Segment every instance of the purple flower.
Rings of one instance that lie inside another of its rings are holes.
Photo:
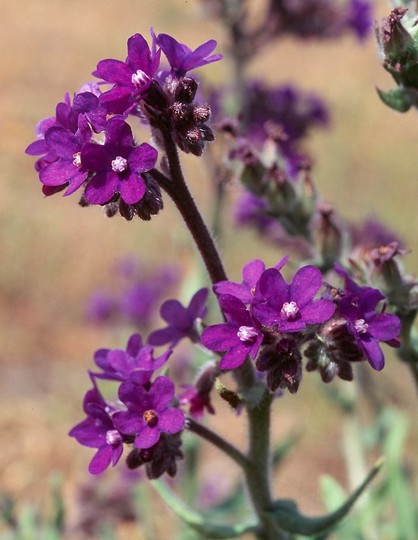
[[[303,330],[307,324],[314,324],[323,323],[331,317],[335,308],[331,301],[322,299],[313,300],[322,285],[322,274],[318,268],[308,265],[298,270],[290,284],[286,282],[278,270],[273,268],[265,271],[259,279],[251,307],[252,312],[261,323],[268,326],[277,325],[277,329],[282,332],[295,332]]]
[[[69,186],[63,195],[70,195],[80,188],[87,178],[90,171],[82,165],[80,157],[83,144],[91,139],[91,131],[84,117],[80,117],[80,129],[74,134],[70,130],[59,127],[52,127],[48,129],[45,135],[45,142],[50,153],[56,155],[57,159],[41,168],[39,175],[40,180],[44,186],[52,187],[63,186]]]
[[[303,158],[298,147],[300,141],[304,139],[313,127],[323,127],[329,124],[329,113],[322,99],[315,94],[305,92],[294,86],[289,84],[274,88],[269,88],[259,81],[253,81],[248,88],[248,114],[246,134],[254,144],[266,141],[267,134],[272,136],[282,152],[287,158],[300,162]],[[279,132],[279,136],[274,135]]]
[[[225,352],[220,362],[219,367],[224,370],[235,369],[243,363],[248,355],[254,360],[263,340],[263,335],[257,326],[260,326],[254,321],[243,302],[234,296],[228,295],[221,295],[218,300],[221,309],[227,318],[227,322],[207,327],[203,332],[201,336],[201,341],[204,346],[210,350],[221,352]]]
[[[114,413],[113,420],[118,430],[127,435],[135,436],[134,444],[136,448],[147,449],[152,447],[160,440],[160,433],[175,434],[183,429],[185,422],[184,413],[177,408],[170,407],[175,391],[174,383],[167,377],[159,375],[147,391],[144,386],[129,381],[123,382],[119,389],[119,398],[126,406],[128,410]]]
[[[129,379],[139,384],[144,384],[149,382],[154,371],[158,369],[165,364],[173,350],[168,350],[155,360],[153,357],[153,348],[143,344],[140,334],[133,334],[129,339],[127,343],[126,351],[118,349],[99,349],[94,356],[94,360],[97,366],[103,370],[103,373],[98,374],[94,374],[97,378],[122,381]]]
[[[86,316],[88,320],[98,323],[106,322],[112,319],[117,310],[117,303],[111,294],[104,290],[97,290],[89,297],[86,309]]]
[[[135,104],[135,100],[141,97],[147,92],[158,69],[160,60],[160,51],[156,51],[154,41],[151,51],[148,44],[142,35],[136,34],[129,38],[127,43],[128,55],[125,62],[114,59],[106,59],[99,62],[96,71],[94,75],[100,77],[105,81],[114,84],[113,88],[108,91],[103,93],[100,97],[100,101],[108,108],[109,112],[122,114],[128,112]]]
[[[392,346],[398,346],[398,338],[400,330],[400,320],[396,315],[375,311],[380,301],[384,299],[384,295],[377,289],[365,286],[359,286],[342,267],[336,266],[336,272],[344,278],[345,286],[344,294],[338,304],[338,309],[342,317],[346,320],[348,330],[373,368],[378,371],[382,370],[384,366],[384,356],[379,344],[380,340]]]
[[[255,259],[245,264],[242,271],[243,282],[240,284],[228,281],[222,281],[215,284],[213,288],[215,293],[218,295],[231,295],[240,300],[245,304],[251,303],[255,290],[256,285],[261,275],[266,269],[265,265],[260,259]],[[274,267],[278,270],[281,270],[288,261],[288,255],[279,261]]]
[[[83,408],[87,415],[86,419],[71,429],[69,435],[73,437],[82,445],[93,448],[97,448],[97,451],[90,463],[88,469],[90,473],[95,475],[101,473],[111,464],[115,466],[121,457],[123,450],[123,437],[115,427],[109,410],[109,406],[95,387],[88,391],[84,399]]]
[[[104,144],[86,143],[83,147],[81,153],[81,165],[88,170],[96,173],[89,182],[85,190],[85,198],[88,203],[102,205],[110,202],[115,195],[119,193],[125,204],[135,204],[143,198],[146,192],[146,185],[140,174],[151,170],[155,166],[158,155],[156,149],[146,143],[134,147],[134,140],[130,126],[120,118],[114,117],[109,120],[106,127],[106,140]]]
[[[168,300],[162,304],[160,311],[160,315],[169,325],[165,328],[152,332],[147,341],[152,345],[162,345],[170,343],[172,347],[185,337],[189,337],[194,342],[199,340],[196,328],[196,319],[202,319],[206,315],[207,309],[205,305],[208,294],[208,288],[201,288],[192,298],[187,308],[185,307],[177,300]]]
[[[175,76],[179,78],[183,76],[189,71],[208,64],[222,59],[222,54],[216,54],[209,56],[215,48],[218,43],[214,40],[210,40],[199,46],[193,51],[185,45],[180,43],[170,36],[166,34],[159,34],[156,41],[163,51],[168,61]]]
[[[365,39],[368,35],[373,25],[373,20],[372,7],[370,3],[364,0],[351,0],[348,7],[348,11],[346,23],[348,27],[352,29],[357,35],[359,39]]]
[[[179,401],[181,405],[187,405],[190,407],[189,411],[191,415],[197,418],[201,418],[203,416],[205,409],[211,414],[215,414],[215,410],[212,404],[210,396],[212,390],[217,376],[219,375],[219,371],[214,362],[212,362],[207,366],[205,367],[194,385],[182,385],[186,389],[179,396]]]
[[[36,129],[38,139],[29,145],[26,149],[26,153],[30,155],[43,155],[35,164],[35,168],[40,174],[40,180],[44,184],[43,191],[45,195],[50,195],[68,186],[65,195],[69,195],[79,188],[87,177],[89,171],[82,167],[80,160],[81,145],[90,140],[92,133],[91,128],[97,131],[103,128],[105,120],[105,114],[99,105],[97,96],[90,92],[82,92],[75,95],[72,105],[69,94],[66,94],[64,102],[59,103],[56,108],[56,116],[44,119],[39,122]]]
[[[312,38],[323,39],[336,38],[344,34],[347,29],[354,31],[361,40],[370,28],[371,7],[369,2],[358,0],[348,0],[345,6],[333,0],[307,0],[295,2],[294,0],[273,0],[270,4],[270,20],[276,24],[275,33],[280,36],[285,33],[290,33],[302,38]]]

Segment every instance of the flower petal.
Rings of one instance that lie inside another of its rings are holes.
[[[160,431],[157,427],[151,428],[149,426],[145,426],[143,430],[136,435],[134,443],[135,447],[145,449],[149,448],[155,445],[159,441],[160,437]]]
[[[182,430],[185,424],[185,417],[183,412],[179,409],[175,408],[171,408],[162,413],[159,418],[158,423],[158,428],[162,431],[166,433],[173,434],[177,433]]]
[[[290,285],[290,299],[296,303],[300,309],[305,305],[311,302],[321,287],[323,281],[321,272],[316,266],[308,265],[299,269],[296,273]]]

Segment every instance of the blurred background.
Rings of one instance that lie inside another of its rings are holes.
[[[69,429],[82,419],[81,401],[89,385],[86,374],[96,348],[122,346],[123,340],[105,328],[85,323],[85,303],[92,290],[112,283],[111,267],[132,251],[150,266],[161,261],[178,264],[184,273],[194,274],[199,260],[176,212],[167,199],[164,211],[149,223],[105,217],[99,207],[84,209],[77,205],[77,196],[44,198],[32,158],[23,151],[34,138],[34,128],[39,119],[54,114],[56,103],[91,79],[91,73],[101,58],[125,58],[127,37],[137,32],[148,35],[150,28],[170,34],[193,48],[210,38],[218,40],[218,52],[223,52],[224,29],[203,10],[199,0],[159,0],[153,3],[139,0],[35,0],[2,1],[0,25],[0,121],[0,342],[0,431],[3,435],[0,456],[0,489],[22,504],[29,502],[48,507],[49,479],[55,471],[61,475],[70,513],[78,487],[88,475],[86,468],[92,453],[66,436]],[[270,47],[251,67],[251,73],[275,84],[293,82],[322,96],[331,109],[331,129],[316,131],[307,143],[315,162],[313,175],[325,200],[336,206],[344,217],[359,221],[370,215],[378,216],[401,236],[412,252],[404,259],[411,274],[418,265],[417,241],[418,221],[418,121],[415,110],[403,115],[386,108],[379,100],[375,88],[390,89],[394,84],[381,67],[372,35],[362,46],[351,37],[320,44],[295,42],[289,39]],[[334,474],[343,484],[346,479],[339,447],[339,416],[318,391],[318,374],[306,375],[298,395],[286,395],[277,405],[277,437],[296,431],[305,433],[277,480],[276,491],[284,497],[297,497],[304,512],[321,512],[317,487],[320,474]],[[381,373],[372,373],[388,402],[412,414],[407,446],[408,457],[417,453],[416,396],[408,371],[387,352],[387,368]],[[226,211],[225,234],[220,246],[230,278],[239,279],[242,263],[257,257],[274,264],[283,253],[260,241],[254,232],[235,230]],[[198,158],[186,157],[184,161],[191,188],[205,215],[210,216],[212,191],[205,181]],[[215,85],[229,78],[228,60],[210,66],[201,74]],[[242,430],[241,421],[231,413],[226,426],[210,420],[222,430],[240,440]],[[216,451],[209,450],[211,462],[202,468],[202,475],[209,477],[224,466]],[[388,13],[387,0],[375,0],[377,18]]]

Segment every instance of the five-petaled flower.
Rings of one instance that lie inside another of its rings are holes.
[[[218,43],[214,40],[210,40],[199,46],[194,50],[185,45],[180,43],[171,36],[166,34],[159,34],[156,39],[157,44],[161,47],[170,65],[173,74],[179,78],[183,76],[189,71],[208,64],[222,59],[222,55],[218,54],[210,55]]]
[[[400,319],[395,315],[376,310],[377,306],[386,297],[377,289],[366,286],[359,286],[342,267],[336,265],[336,272],[343,277],[345,286],[342,297],[339,301],[338,306],[339,312],[346,321],[348,330],[355,340],[358,346],[374,369],[380,371],[384,366],[384,356],[378,341],[382,341],[392,346],[399,346]]]
[[[160,50],[156,51],[154,39],[151,49],[143,36],[139,34],[135,34],[129,38],[127,45],[128,55],[125,62],[114,59],[107,59],[100,61],[94,74],[109,83],[114,83],[114,86],[109,90],[103,93],[100,97],[101,102],[108,108],[109,112],[122,114],[126,113],[135,106],[137,100],[140,100],[148,90],[158,69],[160,60]]]
[[[116,412],[112,418],[117,429],[123,434],[134,436],[134,447],[145,449],[152,447],[159,441],[161,433],[176,434],[183,429],[185,422],[184,413],[171,405],[175,392],[175,385],[167,376],[158,376],[151,385],[149,389],[130,380],[123,382],[119,389],[119,400],[126,405],[127,411]]]
[[[201,343],[210,350],[221,352],[225,352],[220,362],[220,368],[224,370],[234,369],[240,366],[245,360],[248,355],[254,360],[263,340],[263,335],[259,328],[259,324],[251,316],[243,302],[232,295],[221,295],[218,300],[221,308],[227,318],[227,322],[207,327],[203,332],[201,336]]]
[[[280,332],[296,332],[304,330],[307,324],[317,324],[325,322],[333,315],[335,308],[331,301],[324,299],[314,299],[322,285],[322,275],[319,269],[311,265],[299,268],[290,284],[286,282],[279,271],[274,268],[267,269],[261,276],[257,284],[251,308],[253,314],[264,326],[276,326]]]
[[[129,379],[139,384],[144,384],[148,383],[154,372],[165,364],[172,352],[170,348],[155,360],[153,356],[153,348],[148,345],[144,345],[140,334],[134,334],[128,339],[126,350],[116,349],[99,349],[94,356],[94,360],[97,366],[104,371],[101,373],[94,373],[93,375],[98,378],[110,380],[123,381]]]
[[[182,338],[187,337],[191,339],[195,343],[199,338],[196,327],[196,321],[205,317],[207,311],[206,304],[208,293],[208,288],[203,288],[195,293],[187,307],[185,307],[177,300],[168,300],[162,304],[160,311],[160,315],[169,325],[165,328],[152,332],[147,341],[152,345],[162,345],[170,343],[172,347],[177,344]]]
[[[158,154],[155,148],[144,142],[139,146],[135,146],[131,128],[128,124],[119,117],[113,117],[108,122],[106,128],[106,139],[104,145],[91,142],[84,145],[81,152],[81,166],[95,173],[93,177],[87,184],[84,195],[87,203],[103,205],[110,202],[116,194],[120,194],[120,196],[126,204],[135,204],[143,198],[146,192],[146,185],[141,174],[153,169],[156,163]]]
[[[97,448],[97,451],[90,463],[88,469],[90,473],[95,475],[101,473],[111,464],[115,466],[121,457],[123,450],[123,437],[115,427],[112,418],[111,412],[113,412],[110,407],[103,398],[95,386],[85,395],[83,406],[87,418],[70,430],[69,435],[73,437],[82,445],[93,448]]]

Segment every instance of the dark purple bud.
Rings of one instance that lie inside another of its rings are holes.
[[[267,376],[266,380],[268,388],[273,392],[280,388],[287,388],[290,393],[295,393],[298,389],[302,375],[302,357],[296,341],[292,339],[283,338],[278,343],[263,348],[256,361],[256,368],[260,371],[267,372]]]
[[[209,106],[207,105],[196,105],[193,109],[193,117],[196,122],[206,122],[210,119],[211,115],[211,110]]]
[[[147,475],[149,479],[156,479],[166,473],[173,478],[177,471],[177,461],[183,458],[183,454],[180,449],[182,442],[179,434],[171,435],[162,434],[159,442],[150,448],[146,449],[133,449],[126,459],[128,468],[135,469],[143,465],[145,465]]]
[[[195,98],[198,87],[198,84],[196,80],[190,77],[184,77],[179,80],[176,86],[174,96],[175,100],[188,104],[192,103]]]

